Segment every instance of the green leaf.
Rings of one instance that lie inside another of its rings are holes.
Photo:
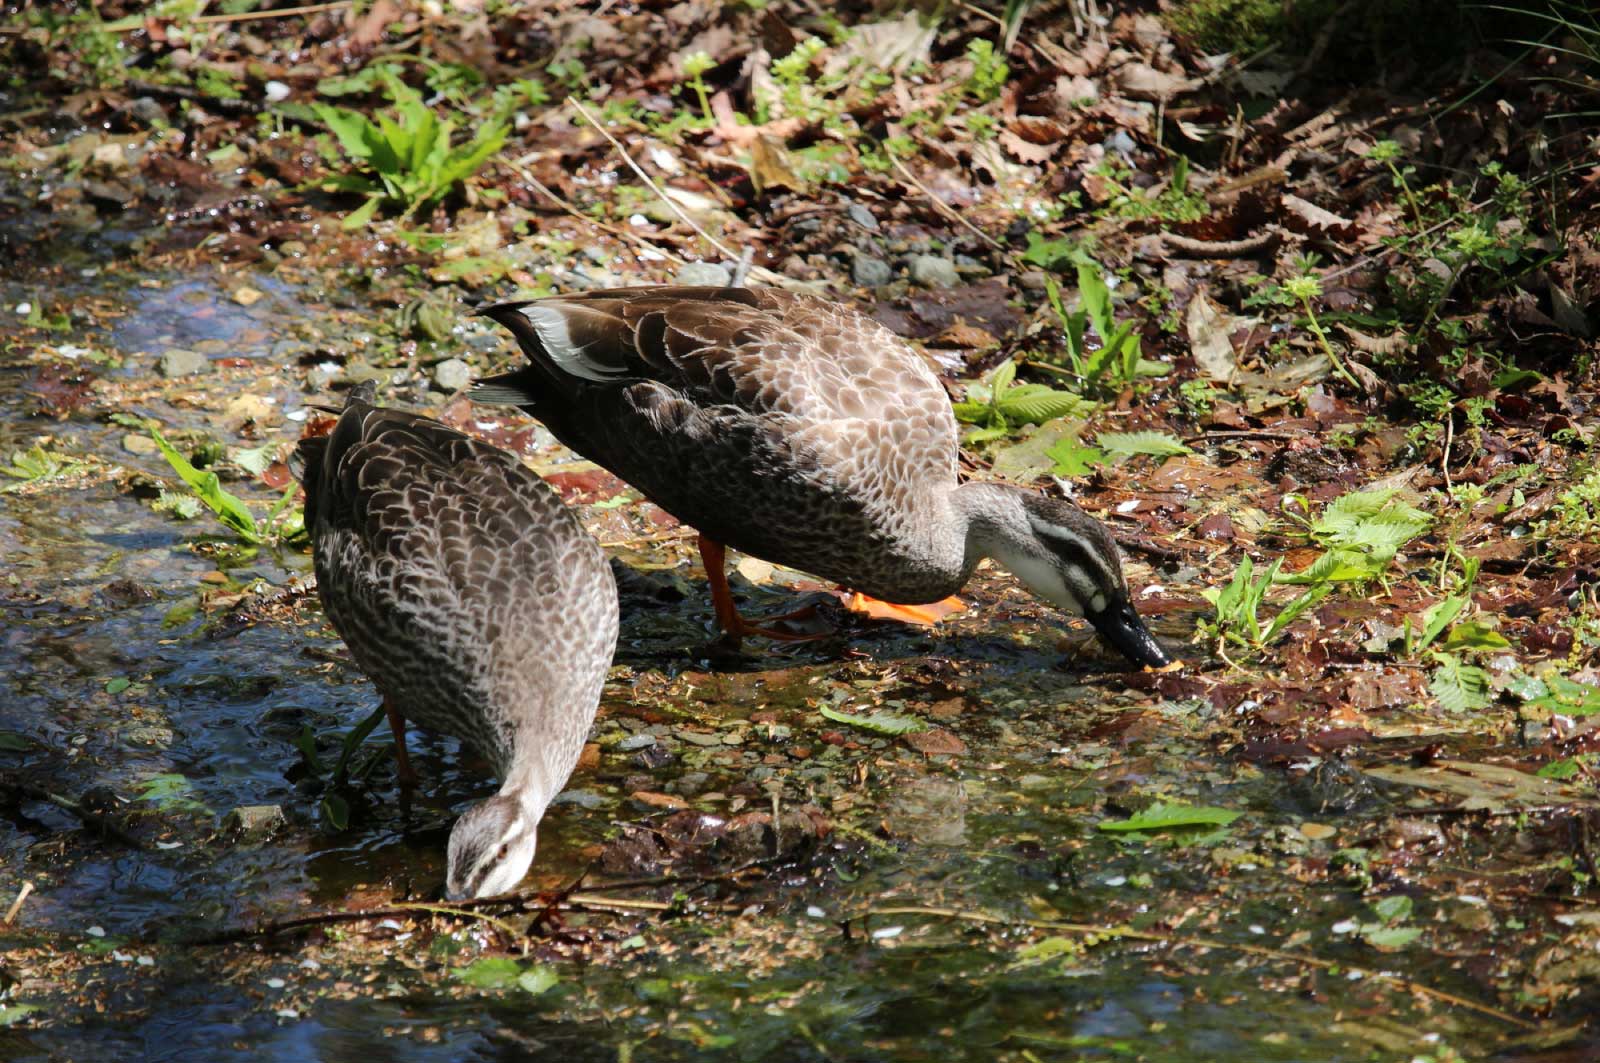
[[[1541,767],[1536,774],[1541,777],[1557,780],[1566,780],[1574,778],[1578,775],[1581,769],[1581,763],[1576,758],[1569,758],[1552,762]]]
[[[362,228],[368,224],[376,213],[380,205],[382,196],[373,195],[360,207],[345,217],[341,224],[341,228],[346,231]]]
[[[276,458],[280,445],[276,443],[268,443],[256,448],[239,449],[234,452],[233,459],[236,464],[257,476],[261,476]]]
[[[1489,675],[1484,669],[1467,664],[1454,655],[1435,652],[1431,655],[1438,665],[1430,679],[1430,689],[1443,707],[1452,712],[1463,712],[1481,709],[1489,704]]]
[[[516,981],[519,988],[531,995],[540,995],[557,985],[560,979],[556,972],[550,967],[543,965],[536,965],[518,975]]]
[[[131,681],[124,677],[118,677],[112,679],[105,684],[105,693],[113,695],[120,694],[131,686]]]
[[[1476,619],[1458,623],[1449,633],[1440,646],[1447,651],[1465,650],[1470,651],[1491,651],[1509,648],[1512,644],[1485,620]]]
[[[1220,807],[1173,804],[1157,802],[1141,812],[1127,819],[1118,821],[1104,821],[1096,825],[1098,830],[1112,832],[1157,831],[1178,828],[1209,826],[1228,826],[1242,814]]]
[[[820,710],[822,716],[826,719],[883,735],[897,735],[925,730],[927,726],[925,722],[915,717],[894,714],[887,712],[878,712],[865,715],[854,715],[838,711],[823,705]]]
[[[335,832],[342,832],[348,828],[350,809],[347,801],[338,794],[330,793],[323,798],[319,806],[320,811],[323,818]]]
[[[1025,384],[1010,388],[1001,395],[998,404],[1001,414],[1008,419],[1028,423],[1041,423],[1059,417],[1068,416],[1083,417],[1095,408],[1095,404],[1071,392],[1056,390],[1037,384]]]
[[[1399,949],[1415,941],[1421,934],[1421,929],[1413,927],[1387,927],[1376,924],[1362,924],[1356,932],[1371,946],[1381,949]]]
[[[1508,689],[1530,707],[1549,712],[1577,716],[1585,716],[1600,713],[1600,688],[1577,682],[1560,675],[1552,669],[1536,677],[1518,673],[1508,685]]]
[[[1374,913],[1385,923],[1393,923],[1403,921],[1409,918],[1412,914],[1414,905],[1412,900],[1409,896],[1401,895],[1394,895],[1378,899],[1373,905]]]
[[[318,119],[334,133],[340,144],[348,154],[359,159],[370,159],[372,154],[370,135],[373,128],[364,116],[352,111],[326,104],[314,103],[312,108]]]
[[[1098,447],[1085,445],[1071,438],[1062,438],[1045,451],[1046,456],[1054,461],[1053,475],[1072,477],[1087,475],[1093,467],[1106,464],[1106,453]]]
[[[0,752],[26,752],[32,748],[33,743],[25,736],[19,733],[10,731],[0,731]]]
[[[1332,584],[1324,583],[1312,586],[1281,610],[1261,638],[1261,645],[1271,645],[1297,619],[1329,593],[1332,589]]]
[[[1415,649],[1419,652],[1427,648],[1454,620],[1468,602],[1469,597],[1465,594],[1448,597],[1426,610],[1423,615],[1423,630],[1419,641]]]
[[[230,528],[249,543],[263,542],[254,517],[244,502],[224,489],[214,472],[198,470],[164,438],[158,430],[151,428],[151,435],[168,462],[194,493],[222,523]]]
[[[472,987],[483,989],[505,988],[515,984],[522,973],[521,963],[511,957],[483,957],[468,965],[455,968],[450,972],[452,978]]]
[[[1110,457],[1121,458],[1142,455],[1161,457],[1188,454],[1193,452],[1180,441],[1170,434],[1157,431],[1142,431],[1127,433],[1100,432],[1096,442]]]
[[[8,1027],[17,1023],[30,1014],[43,1010],[43,1006],[19,1002],[11,1002],[9,1003],[0,1003],[0,1028]]]

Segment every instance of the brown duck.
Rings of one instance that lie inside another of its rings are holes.
[[[776,289],[635,287],[488,305],[481,312],[511,329],[529,360],[525,368],[478,382],[472,394],[479,401],[518,405],[540,420],[566,445],[612,471],[698,532],[719,623],[731,635],[785,635],[750,625],[735,610],[724,572],[724,546],[822,577],[874,598],[914,607],[939,602],[961,589],[981,558],[993,557],[1042,598],[1070,614],[1085,617],[1109,643],[1138,665],[1163,666],[1171,661],[1132,606],[1117,547],[1105,529],[1075,505],[1014,485],[957,480],[958,428],[948,396],[922,358],[884,327],[837,303]]]

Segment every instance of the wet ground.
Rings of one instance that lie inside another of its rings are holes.
[[[672,522],[587,472],[525,422],[477,422],[493,438],[516,441],[584,507],[585,520],[621,559],[623,636],[586,762],[546,820],[531,882],[548,901],[473,916],[404,906],[437,904],[449,822],[492,784],[450,741],[412,733],[412,755],[426,782],[409,811],[401,809],[382,728],[352,754],[345,784],[333,780],[344,737],[374,709],[375,696],[323,622],[300,545],[243,546],[204,516],[184,522],[151,507],[157,484],[175,480],[133,418],[153,418],[177,439],[217,438],[234,452],[297,438],[313,395],[282,371],[370,341],[380,315],[281,276],[196,269],[133,277],[93,257],[52,301],[108,311],[102,327],[74,325],[3,368],[0,454],[42,447],[72,460],[56,477],[18,483],[0,507],[0,779],[0,906],[33,887],[0,941],[7,1001],[0,1010],[0,1059],[444,1060],[517,1058],[875,1060],[1526,1058],[1543,1038],[1600,1048],[1532,1021],[1541,973],[1508,974],[1498,936],[1545,921],[1549,964],[1588,962],[1545,899],[1491,894],[1497,874],[1523,884],[1571,825],[1513,800],[1482,812],[1362,768],[1446,762],[1483,742],[1470,723],[1422,708],[1379,714],[1380,741],[1346,764],[1335,740],[1271,750],[1249,734],[1249,681],[1222,681],[1190,635],[1203,605],[1193,569],[1160,572],[1135,556],[1129,576],[1158,633],[1192,661],[1186,677],[1130,675],[1085,632],[1065,628],[1002,576],[984,572],[968,593],[973,609],[934,632],[859,623],[820,643],[713,654],[704,580]],[[735,586],[756,613],[827,588],[748,562]],[[1163,832],[1105,830],[1158,802],[1228,810],[1237,820]],[[825,717],[822,710],[912,717],[926,729],[898,737]],[[415,372],[394,393],[464,421],[466,408]],[[196,350],[214,364],[204,376],[163,380],[152,369],[167,348]],[[379,916],[254,932],[305,915],[372,909]],[[230,812],[265,805],[282,813],[253,833],[230,823]],[[264,510],[273,493],[242,474],[228,485]],[[39,292],[10,280],[0,285],[8,315]],[[457,336],[470,350],[497,350],[487,333]]]

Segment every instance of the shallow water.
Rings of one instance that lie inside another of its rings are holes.
[[[308,733],[325,759],[376,700],[298,584],[310,571],[302,550],[237,550],[203,520],[183,524],[152,510],[128,474],[116,472],[1,496],[0,728],[27,749],[0,748],[0,771],[51,792],[114,809],[147,844],[139,850],[82,829],[74,815],[35,797],[0,808],[0,900],[35,885],[15,927],[0,930],[5,970],[46,1021],[0,1028],[0,1057],[14,1059],[491,1060],[556,1055],[577,1060],[1314,1059],[1402,1058],[1447,1044],[1472,1057],[1490,1054],[1509,1030],[1484,1015],[1423,1000],[1372,975],[1380,967],[1475,1000],[1486,998],[1480,979],[1429,953],[1385,957],[1330,929],[1363,909],[1358,890],[1301,884],[1303,868],[1368,835],[1399,798],[1385,797],[1343,813],[1310,807],[1286,774],[1238,759],[1228,713],[1201,699],[1150,703],[1082,633],[1064,661],[1059,628],[1003,578],[981,576],[970,612],[934,634],[882,624],[802,647],[753,646],[739,660],[710,660],[705,586],[673,541],[625,551],[623,641],[596,731],[601,766],[576,776],[543,825],[535,881],[548,888],[589,873],[622,824],[653,827],[665,818],[629,795],[663,793],[717,818],[781,802],[815,806],[835,830],[747,889],[724,882],[686,883],[680,912],[572,912],[557,939],[535,939],[530,956],[560,979],[545,993],[465,989],[450,971],[497,946],[469,924],[360,925],[218,947],[179,941],[314,910],[437,897],[449,822],[492,784],[450,741],[412,733],[411,753],[426,783],[404,813],[386,759],[352,795],[349,828],[335,831],[320,806],[328,791],[296,744]],[[225,345],[234,357],[271,358],[277,319],[341,331],[286,280],[243,277],[265,297],[247,310],[230,297],[241,277],[199,273],[144,286],[86,277],[80,295],[111,301],[121,314],[96,336],[139,379],[163,346]],[[39,418],[24,388],[0,394],[0,440],[15,449],[46,433],[57,450],[171,481],[159,455],[124,450],[126,432],[93,403],[60,422]],[[1230,951],[1121,940],[1083,946],[1080,935],[873,910],[904,906],[1107,925],[1297,950],[1355,967],[1332,972]],[[1199,845],[1122,842],[1094,828],[1154,795],[1246,812],[1227,835]],[[924,757],[902,743],[822,719],[821,704],[929,714],[955,698],[960,707],[936,719],[966,745],[960,755]],[[246,441],[208,419],[218,382],[196,397],[179,385],[137,392],[136,412],[251,446],[300,431],[290,420]],[[288,823],[265,841],[238,839],[219,828],[229,810],[278,804]],[[286,602],[252,623],[232,623],[208,596],[280,590]],[[743,586],[753,611],[776,610],[794,597],[784,585]],[[1161,621],[1163,634],[1181,641],[1193,620],[1179,612]],[[1313,841],[1292,828],[1313,819],[1337,831]],[[242,368],[223,390],[241,392],[262,382]],[[673,887],[629,897],[673,898]]]

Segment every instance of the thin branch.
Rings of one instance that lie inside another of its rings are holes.
[[[47,802],[72,814],[88,827],[131,848],[142,850],[147,848],[144,842],[104,814],[85,808],[81,802],[27,782],[0,781],[0,792],[5,792]]]
[[[529,171],[523,162],[532,156],[517,160],[505,160],[504,165],[511,169],[528,184],[572,217],[616,238],[631,242],[646,250],[681,265],[688,261],[681,256],[647,239],[641,235],[606,223],[582,213],[574,205],[544,184]]]
[[[1182,948],[1227,950],[1327,971],[1336,969],[1357,972],[1369,978],[1388,983],[1435,1001],[1472,1010],[1518,1028],[1532,1030],[1539,1025],[1486,1004],[1424,985],[1392,973],[1324,959],[1300,953],[1243,943],[1138,930],[1125,926],[1110,926],[1058,921],[1003,917],[986,912],[933,906],[910,905],[869,909],[849,918],[864,921],[873,916],[920,915],[988,925],[1017,926],[1104,938],[1122,938]]]
[[[196,24],[209,25],[290,17],[315,14],[351,6],[352,0],[335,0],[330,2],[293,7],[232,14],[206,15],[193,19]]]
[[[926,196],[936,208],[973,233],[993,248],[1002,252],[1008,252],[1008,248],[972,223],[953,208],[940,199],[929,189],[902,163],[900,159],[885,149],[886,153],[895,167],[904,178]]]
[[[710,234],[691,217],[656,183],[613,134],[603,126],[593,114],[575,97],[569,96],[566,101],[592,126],[606,139],[628,165],[672,212],[692,230],[731,262],[739,262],[742,256]],[[792,283],[790,279],[757,266],[750,272],[766,283],[780,285]]]

